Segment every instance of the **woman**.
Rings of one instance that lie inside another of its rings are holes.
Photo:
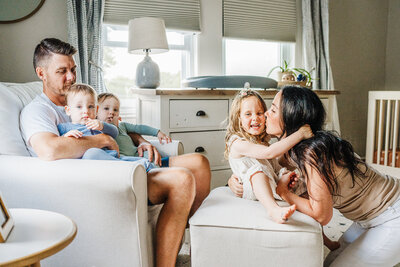
[[[277,193],[287,202],[292,205],[296,204],[298,210],[312,217],[324,226],[331,220],[334,208],[338,209],[344,216],[354,222],[341,238],[341,248],[331,253],[325,261],[325,266],[392,266],[400,262],[400,180],[393,177],[383,175],[364,163],[355,155],[351,144],[332,133],[321,130],[326,115],[321,102],[314,92],[308,89],[295,87],[286,87],[277,94],[270,109],[266,112],[267,122],[266,132],[279,138],[289,135],[304,124],[309,124],[314,132],[314,137],[302,141],[290,150],[287,156],[292,165],[297,166],[306,178],[309,199],[299,197],[289,191],[290,179],[281,179],[278,184]],[[231,188],[234,193],[238,186],[232,177],[229,182]]]

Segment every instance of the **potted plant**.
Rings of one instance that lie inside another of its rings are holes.
[[[301,68],[290,68],[288,63],[285,59],[284,62],[282,66],[276,66],[271,69],[268,74],[267,77],[269,77],[274,70],[279,69],[278,76],[278,87],[288,84],[294,84],[303,86],[308,87],[312,87],[312,80],[314,80],[311,75],[311,72],[316,68],[312,68],[309,72],[305,69]]]
[[[293,68],[294,71],[297,72],[297,81],[304,82],[304,85],[302,84],[300,85],[304,86],[308,87],[312,87],[312,80],[314,80],[311,75],[311,72],[315,70],[315,67],[314,67],[309,71],[308,71],[302,68]]]
[[[291,80],[292,79],[288,77],[293,77],[293,81],[295,81],[296,77],[295,78],[295,73],[293,72],[291,68],[289,68],[288,63],[285,59],[283,65],[284,66],[279,66],[279,65],[272,68],[267,75],[267,77],[271,77],[270,76],[274,70],[279,69],[281,70],[278,73],[278,82],[281,81],[284,76],[288,78],[287,79]]]

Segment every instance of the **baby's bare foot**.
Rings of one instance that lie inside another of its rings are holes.
[[[271,210],[270,215],[275,222],[280,223],[284,223],[292,216],[296,209],[296,205],[292,205],[288,207],[278,207],[272,211]]]

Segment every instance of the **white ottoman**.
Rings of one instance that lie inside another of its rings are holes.
[[[234,196],[228,187],[220,187],[213,190],[190,220],[191,252],[192,267],[220,267],[227,266],[231,267],[268,266],[280,267],[285,266],[303,266],[307,267],[322,266],[323,262],[323,244],[320,224],[308,216],[296,211],[286,224],[279,224],[272,221],[267,214],[263,206],[257,201],[246,200]],[[287,204],[282,201],[282,205]]]

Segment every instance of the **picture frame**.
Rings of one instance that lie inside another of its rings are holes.
[[[0,24],[6,24],[19,22],[29,18],[35,14],[43,5],[45,0],[17,0],[19,1],[11,0],[0,0]]]
[[[1,192],[0,193],[0,243],[4,243],[9,235],[14,225],[14,221],[4,202]]]

